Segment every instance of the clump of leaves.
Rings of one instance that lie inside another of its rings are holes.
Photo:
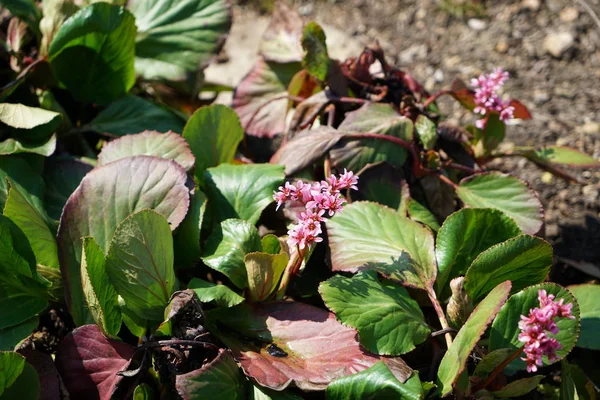
[[[598,168],[597,160],[568,147],[520,148],[507,155],[499,150],[509,120],[532,118],[524,104],[502,98],[497,90],[508,76],[499,69],[474,81],[472,90],[458,81],[449,89],[430,95],[412,76],[389,64],[377,43],[344,62],[329,58],[323,29],[313,22],[305,25],[294,11],[279,2],[260,46],[260,58],[235,90],[232,107],[202,104],[197,95],[204,86],[201,70],[219,49],[230,26],[230,5],[224,0],[131,1],[126,6],[102,2],[46,1],[41,8],[27,0],[6,3],[8,52],[0,67],[13,80],[0,90],[0,272],[0,398],[196,399],[399,398],[505,398],[526,395],[543,383],[546,392],[558,391],[563,398],[594,396],[593,385],[570,353],[575,347],[596,350],[597,285],[584,283],[568,289],[547,279],[553,260],[552,246],[537,235],[544,225],[542,204],[526,183],[510,175],[488,169],[491,159],[522,156],[563,178],[572,179],[565,167]],[[447,94],[475,113],[473,126],[461,127],[447,123],[434,101]],[[560,388],[546,377],[555,373],[560,360]]]

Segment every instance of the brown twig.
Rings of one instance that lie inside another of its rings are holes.
[[[426,290],[430,300],[435,310],[443,330],[447,331],[444,335],[448,349],[452,344],[452,337],[449,330],[450,328],[441,305],[438,300],[434,290],[430,285]]]

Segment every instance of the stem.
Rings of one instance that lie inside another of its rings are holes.
[[[450,163],[443,165],[444,168],[458,170],[472,174],[474,174],[478,172],[476,170],[466,166],[454,163]]]
[[[437,174],[438,178],[443,182],[447,184],[453,188],[455,191],[458,187],[458,185],[456,184],[443,174]]]
[[[301,250],[297,248],[293,256],[289,261],[287,265],[282,278],[278,289],[276,295],[276,300],[281,300],[285,295],[288,286],[291,280],[297,273],[300,267],[305,254],[305,249]]]
[[[427,108],[430,104],[434,102],[440,97],[443,95],[448,94],[452,93],[451,92],[450,90],[443,90],[429,97],[423,104],[423,108]]]
[[[503,371],[505,367],[518,357],[522,352],[524,348],[519,348],[494,369],[486,379],[486,380],[481,383],[477,385],[472,389],[472,393],[475,393],[480,390],[485,389],[497,376],[497,375]]]
[[[430,285],[427,289],[427,293],[432,304],[435,310],[443,330],[447,330],[450,328],[445,316],[444,312],[436,296],[435,292]],[[444,334],[446,342],[448,348],[450,348],[452,344],[452,337],[449,332]]]

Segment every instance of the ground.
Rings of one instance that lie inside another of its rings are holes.
[[[471,2],[475,0],[328,0],[315,1],[296,1],[294,4],[306,20],[315,20],[324,26],[332,56],[339,58],[357,55],[365,44],[378,40],[390,61],[412,74],[432,92],[448,87],[456,76],[466,81],[499,65],[512,74],[506,86],[506,93],[527,105],[535,119],[508,127],[507,146],[522,145],[568,145],[600,158],[600,18],[600,0],[556,0],[488,1],[469,15],[457,16],[466,7],[442,5]],[[496,167],[519,176],[528,181],[538,193],[545,207],[546,215],[545,235],[556,247],[559,273],[569,276],[575,281],[582,279],[581,269],[600,280],[600,170],[571,171],[584,183],[572,184],[543,172],[524,160],[509,159],[496,163]],[[209,80],[235,85],[253,64],[260,33],[266,28],[269,16],[260,13],[256,3],[236,1],[234,7],[234,26],[224,51],[231,56],[231,61],[210,67],[206,73]],[[459,122],[473,122],[473,116],[463,112],[455,101],[442,102],[443,110]]]

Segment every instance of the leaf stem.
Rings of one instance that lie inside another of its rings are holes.
[[[437,173],[438,178],[443,182],[447,184],[453,188],[455,191],[458,187],[458,185],[456,184],[443,174],[439,173],[438,175]]]
[[[433,287],[429,286],[427,289],[427,293],[432,304],[435,310],[443,330],[449,330],[450,328],[441,305],[438,300]],[[452,335],[448,332],[444,334],[444,335],[448,349],[452,344]]]
[[[486,388],[498,375],[500,373],[504,370],[504,368],[514,360],[522,353],[523,349],[524,348],[520,347],[507,358],[492,371],[488,376],[485,381],[477,385],[472,389],[472,394],[478,391]]]
[[[291,280],[297,273],[301,265],[304,258],[305,253],[305,249],[296,248],[296,251],[288,263],[285,270],[278,289],[276,295],[276,299],[280,300],[284,298],[287,288]]]
[[[449,90],[443,90],[429,97],[423,104],[423,108],[427,108],[430,104],[437,100],[437,99],[443,95],[451,93],[451,91]]]

